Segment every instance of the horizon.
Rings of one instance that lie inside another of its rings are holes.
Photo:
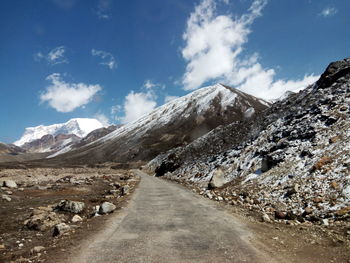
[[[287,91],[303,88],[315,81],[330,62],[346,58],[350,39],[346,34],[347,12],[350,4],[343,1],[304,1],[300,3],[289,1],[284,3],[264,0],[246,1],[231,0],[175,1],[163,1],[120,3],[110,0],[92,0],[88,1],[70,0],[59,1],[51,0],[38,2],[21,0],[3,2],[0,31],[3,37],[0,50],[2,103],[1,107],[3,125],[0,130],[0,142],[9,143],[19,139],[25,128],[66,122],[73,118],[96,118],[103,123],[116,124],[130,122],[173,99],[205,86],[220,82],[264,99],[275,99]]]

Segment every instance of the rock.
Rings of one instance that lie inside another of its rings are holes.
[[[119,191],[115,189],[111,189],[110,191],[109,189],[109,193],[113,195],[117,194]]]
[[[348,207],[345,207],[335,212],[337,213],[334,213],[338,216],[343,216],[347,214],[350,214],[350,206],[346,206]]]
[[[306,207],[304,210],[303,216],[304,215],[308,215],[312,214],[313,210],[311,207]]]
[[[113,203],[107,202],[103,202],[100,207],[99,210],[99,214],[107,214],[113,212],[116,208],[116,207]]]
[[[296,184],[294,185],[288,189],[287,194],[286,192],[285,197],[289,197],[295,194],[299,191],[299,186],[300,185]]]
[[[61,235],[68,232],[71,228],[70,226],[64,223],[60,223],[56,225],[55,225],[53,233],[53,236],[56,236]]]
[[[286,219],[287,214],[285,212],[279,211],[275,211],[275,218],[278,219]]]
[[[223,197],[219,196],[218,196],[217,200],[219,201],[223,201]]]
[[[208,185],[208,188],[211,189],[222,187],[226,182],[224,176],[224,174],[221,168],[217,168],[213,173],[213,175]]]
[[[333,180],[330,184],[330,187],[334,189],[335,190],[339,190],[339,188],[340,188],[338,183],[334,181]]]
[[[325,226],[329,226],[329,222],[328,219],[322,219],[321,222],[321,224]]]
[[[127,185],[126,185],[122,187],[122,195],[127,195],[129,193],[130,187]]]
[[[57,206],[56,208],[62,211],[70,212],[73,213],[77,214],[82,212],[84,210],[85,206],[86,205],[82,202],[66,200],[62,200]]]
[[[270,223],[271,221],[270,217],[265,213],[264,213],[261,218],[263,222],[265,222]]]
[[[0,244],[0,250],[4,250],[6,248],[4,244]]]
[[[32,249],[31,250],[31,254],[39,253],[45,250],[45,247],[41,246],[36,246]]]
[[[12,188],[17,188],[17,185],[15,181],[11,180],[6,180],[3,182],[3,186],[5,187]]]
[[[78,215],[74,215],[72,219],[70,220],[74,223],[83,221],[83,219]]]
[[[52,207],[48,206],[50,207],[39,207],[34,209],[29,219],[25,220],[24,225],[29,229],[35,230],[44,231],[62,222],[63,218],[62,215],[60,215],[54,212],[53,211]]]
[[[9,203],[12,199],[7,195],[2,195],[2,199],[8,201]]]

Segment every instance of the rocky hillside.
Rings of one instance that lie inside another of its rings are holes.
[[[152,112],[131,123],[127,124],[97,141],[77,149],[58,156],[49,162],[54,162],[77,163],[115,161],[115,162],[148,161],[159,154],[175,147],[187,145],[220,125],[232,123],[232,122],[250,119],[258,113],[268,108],[269,103],[257,98],[226,86],[218,84],[210,87],[203,88],[180,98],[174,100],[156,109]]]
[[[191,184],[207,197],[225,200],[264,212],[267,217],[279,219],[305,220],[330,224],[350,220],[350,143],[350,58],[330,64],[316,83],[297,94],[291,94],[286,98],[273,104],[269,109],[253,119],[220,127],[184,147],[179,147],[157,157],[148,164],[147,168],[161,176]]]
[[[20,153],[24,153],[26,151],[21,148],[17,146],[12,144],[8,144],[0,143],[0,154],[5,154],[16,155]]]

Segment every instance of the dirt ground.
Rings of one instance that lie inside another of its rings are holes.
[[[93,168],[64,168],[52,169],[36,168],[34,169],[6,169],[0,171],[0,182],[10,178],[18,183],[18,188],[12,189],[1,187],[0,195],[6,194],[12,201],[0,199],[0,262],[53,262],[65,255],[66,248],[73,246],[83,239],[101,230],[109,215],[93,216],[95,207],[105,201],[113,203],[117,206],[115,213],[124,205],[140,180],[126,170],[115,170],[108,168],[99,169]],[[71,223],[73,213],[61,211],[57,211],[63,218],[63,222],[73,227],[69,233],[53,237],[53,228],[42,231],[28,229],[24,224],[25,220],[29,218],[35,208],[58,204],[62,200],[85,202],[85,210],[78,215],[83,218],[82,222]],[[127,194],[112,196],[108,193],[116,181],[120,186],[128,185],[129,189]],[[37,246],[45,247],[42,251],[38,252],[31,251]]]

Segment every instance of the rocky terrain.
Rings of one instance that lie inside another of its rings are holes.
[[[350,58],[342,61],[331,63],[316,83],[297,94],[290,94],[287,98],[276,102],[268,109],[253,119],[220,127],[184,147],[179,147],[161,155],[150,162],[146,168],[157,175],[189,185],[208,198],[223,201],[257,211],[263,221],[274,221],[297,225],[306,222],[326,226],[339,226],[339,240],[348,242],[350,238],[350,179],[349,175],[350,97]]]
[[[65,168],[47,169],[43,168],[27,169],[4,169],[0,171],[1,194],[0,205],[0,262],[50,262],[56,253],[61,254],[66,247],[68,243],[76,242],[89,236],[90,232],[94,232],[105,220],[103,215],[107,215],[120,208],[138,183],[139,179],[130,171],[116,170],[107,165],[99,168]]]

